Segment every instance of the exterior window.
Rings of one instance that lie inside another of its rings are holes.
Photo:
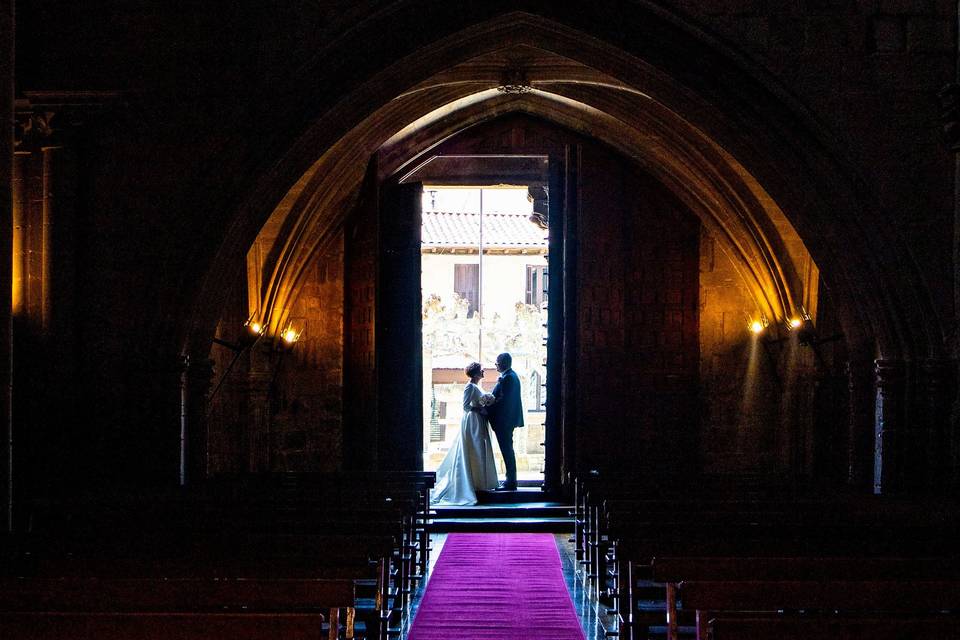
[[[530,389],[530,402],[528,412],[541,412],[545,411],[544,402],[545,404],[545,389],[541,375],[538,371],[534,370],[531,374],[529,383]]]
[[[446,417],[446,402],[437,402],[436,397],[435,390],[432,390],[431,407],[430,432],[430,443],[441,443],[445,441],[445,424],[438,421]]]
[[[547,289],[548,284],[547,279],[547,267],[544,265],[526,265],[526,288],[525,303],[533,305],[540,306],[548,300]]]
[[[469,306],[468,311],[468,317],[471,317],[479,309],[479,264],[456,264],[454,267],[454,291],[468,302]]]

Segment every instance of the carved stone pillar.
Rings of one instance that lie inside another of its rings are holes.
[[[193,484],[201,481],[207,476],[207,425],[206,420],[207,396],[210,392],[213,376],[213,362],[207,357],[185,357],[182,362],[180,382],[181,447],[180,466],[180,484]]]
[[[60,456],[72,449],[71,438],[77,436],[63,429],[77,412],[75,344],[77,317],[74,300],[76,288],[74,259],[76,236],[73,228],[76,185],[73,153],[66,143],[73,121],[58,117],[52,108],[35,108],[24,101],[19,103],[16,121],[12,192],[13,206],[11,249],[11,290],[13,334],[13,427],[20,451],[18,456],[23,463],[17,477],[22,490],[36,497],[74,482]]]
[[[862,358],[848,360],[846,367],[849,406],[847,448],[847,485],[868,490],[872,485],[874,462],[874,439],[875,407],[874,366],[872,361]]]
[[[247,432],[244,447],[247,459],[247,470],[251,472],[265,472],[270,471],[272,456],[272,450],[271,417],[269,403],[269,391],[272,377],[270,373],[256,372],[251,372],[248,377],[247,393],[249,413]]]
[[[67,118],[59,118],[55,112],[29,109],[17,114],[17,134],[14,173],[13,302],[14,314],[23,317],[30,326],[30,331],[38,335],[69,334],[73,314],[74,267],[73,262],[75,235],[73,231],[73,205],[76,192],[73,153],[66,141],[71,124]]]
[[[954,377],[955,363],[948,360],[937,359],[922,361],[918,369],[914,422],[922,433],[912,440],[917,446],[918,467],[915,471],[923,489],[934,493],[944,491],[949,480],[951,441],[950,432],[951,399],[954,393]]]
[[[42,306],[40,260],[43,254],[41,244],[42,192],[41,127],[34,127],[31,115],[17,114],[12,173],[11,270],[11,428],[14,454],[13,479],[16,501],[21,502],[35,496],[38,482],[47,478],[40,467],[50,462],[50,457],[39,450],[53,440],[39,431],[54,420],[47,420],[48,403],[41,401],[44,390],[50,388],[42,378],[47,372],[40,364],[48,361],[46,346],[41,342],[40,319]]]
[[[28,186],[30,171],[30,152],[20,151],[13,154],[12,173],[12,236],[11,240],[12,250],[12,311],[15,316],[21,316],[26,310],[26,291],[27,287],[26,266],[27,247],[25,238],[27,226],[27,217],[29,206]]]
[[[269,341],[261,341],[250,350],[250,368],[247,379],[247,431],[243,447],[247,460],[247,470],[251,472],[267,472],[271,470],[272,446],[270,394],[274,379],[276,363],[272,353],[273,347]]]
[[[0,129],[0,300],[11,300],[11,273],[12,189],[14,143],[11,123],[14,117],[14,0],[0,0],[0,123],[4,123]],[[0,508],[0,531],[13,530],[13,509],[14,501],[13,466],[14,456],[11,414],[11,390],[12,326],[10,305],[4,304],[0,306]]]
[[[81,149],[87,118],[119,103],[118,92],[25,93],[14,103],[11,90],[0,98],[9,115],[3,122],[13,122],[11,139],[5,139],[13,153],[12,180],[0,180],[12,193],[12,213],[8,224],[0,226],[8,241],[0,243],[9,256],[0,260],[0,281],[12,301],[10,383],[3,386],[11,394],[11,432],[18,438],[19,473],[29,473],[33,479],[20,478],[22,492],[29,492],[32,479],[38,492],[70,486],[75,480],[63,456],[69,456],[78,467],[96,468],[95,461],[76,462],[76,444],[103,440],[94,432],[83,434],[80,430],[65,428],[76,415],[78,404],[77,326],[74,209],[76,194],[76,149]],[[4,34],[7,1],[0,0],[0,37]],[[0,82],[7,83],[3,71],[9,58],[0,50]],[[11,156],[0,149],[0,157],[10,161]],[[0,38],[0,43],[12,42],[12,38]]]
[[[954,213],[953,260],[954,324],[960,324],[960,40],[956,39],[957,43],[954,51],[955,65],[955,79],[941,89],[939,96],[941,100],[941,120],[943,140],[946,147],[954,156]],[[948,483],[953,491],[960,489],[960,384],[957,388],[950,417],[949,434],[950,450]],[[960,341],[955,334],[953,342],[953,356],[956,361],[960,361]]]
[[[74,290],[76,285],[75,250],[76,233],[75,226],[76,168],[74,149],[64,145],[42,147],[42,227],[41,232],[44,254],[41,265],[42,288],[42,329],[45,334],[52,334],[60,341],[72,339],[75,308]]]
[[[874,493],[879,494],[897,493],[905,490],[905,474],[910,471],[905,469],[904,448],[906,439],[904,431],[906,412],[906,364],[899,360],[877,360],[875,364],[876,382],[874,476]]]

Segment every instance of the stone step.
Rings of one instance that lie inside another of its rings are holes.
[[[518,517],[529,518],[571,518],[570,513],[573,509],[572,505],[550,502],[533,502],[529,503],[492,505],[460,506],[437,506],[432,509],[432,516],[434,520],[457,518],[514,518]]]
[[[520,485],[516,491],[481,491],[477,492],[478,503],[482,505],[485,504],[516,504],[548,501],[551,497],[549,493],[542,491],[539,485],[535,486],[528,486]]]
[[[535,532],[568,533],[573,531],[573,522],[572,518],[556,517],[458,517],[437,519],[428,524],[428,531],[439,533],[464,532]]]

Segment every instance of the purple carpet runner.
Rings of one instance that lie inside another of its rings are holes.
[[[469,533],[450,534],[444,544],[411,627],[407,640],[518,640],[584,640],[584,634],[567,590],[554,537],[550,534],[513,534]]]

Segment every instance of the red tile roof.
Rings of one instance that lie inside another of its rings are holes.
[[[422,245],[433,247],[474,247],[478,244],[480,236],[480,215],[476,213],[461,213],[426,211],[422,215]],[[496,213],[483,215],[483,246],[491,247],[532,248],[547,247],[547,232],[529,219],[529,214],[507,214]]]

